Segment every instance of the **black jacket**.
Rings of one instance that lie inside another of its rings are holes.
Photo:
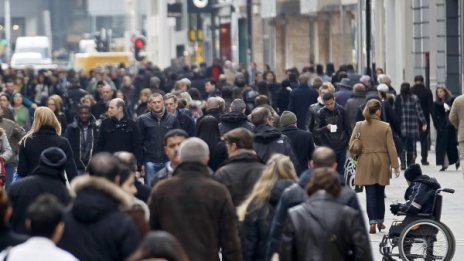
[[[317,102],[318,94],[313,88],[307,85],[301,85],[290,93],[290,97],[288,110],[294,112],[297,118],[297,124],[298,128],[303,129],[305,128],[306,115],[308,111],[309,106]]]
[[[280,197],[284,190],[293,183],[292,181],[279,179],[277,180],[272,189],[270,197],[268,202],[261,206],[259,206],[253,202],[248,206],[247,213],[243,222],[241,225],[240,232],[243,260],[246,261],[267,261],[266,254],[267,246],[269,239],[270,226]]]
[[[416,95],[419,99],[420,104],[425,118],[428,124],[430,121],[430,116],[433,115],[433,95],[430,89],[428,89],[425,85],[421,84],[415,84],[415,85],[411,87],[411,92]]]
[[[265,166],[259,158],[252,152],[244,150],[238,154],[231,157],[225,162],[223,166],[216,171],[214,178],[221,183],[226,186],[230,193],[234,206],[237,207],[243,202],[252,190],[255,184],[260,177]]]
[[[407,203],[400,204],[399,211],[411,216],[421,213],[422,214],[432,214],[433,208],[434,199],[436,190],[440,188],[440,185],[435,178],[425,175],[421,175],[412,181],[406,191],[404,197]]]
[[[296,169],[298,168],[298,160],[295,155],[291,146],[291,142],[287,136],[283,135],[280,131],[273,127],[268,126],[263,124],[255,127],[254,131],[255,137],[253,145],[257,155],[262,161],[266,163],[271,157],[275,153],[279,153],[284,155],[289,156]]]
[[[346,114],[350,123],[350,130],[354,129],[354,127],[356,124],[357,120],[357,116],[359,108],[361,105],[365,104],[365,94],[363,93],[352,93],[351,97],[348,99],[344,106],[344,107]]]
[[[40,194],[48,193],[56,196],[61,203],[66,206],[70,203],[71,199],[66,184],[63,171],[61,171],[42,165],[40,165],[31,175],[12,184],[8,191],[9,198],[11,202],[13,210],[13,214],[11,220],[10,220],[14,230],[19,233],[25,233],[27,232],[25,227],[26,213],[28,207]]]
[[[359,260],[368,261],[373,260],[368,236],[359,222],[359,212],[338,202],[330,195],[323,191],[319,191],[310,197],[305,203],[293,208],[289,212],[289,216],[284,229],[282,244],[279,257],[281,261],[301,261],[312,260],[316,261],[329,260]]]
[[[88,163],[93,152],[98,135],[98,131],[97,127],[95,123],[96,122],[95,118],[91,115],[89,120],[88,127],[88,131],[90,136],[87,140],[88,145],[87,145],[90,153],[90,157],[86,160],[82,158],[81,151],[81,139],[83,136],[83,127],[80,121],[76,115],[74,122],[68,125],[64,134],[65,137],[69,140],[76,164],[78,170],[83,171],[85,170]]]
[[[95,147],[94,154],[101,152],[106,152],[113,153],[119,151],[125,151],[133,153],[137,156],[138,146],[138,133],[136,125],[134,121],[127,118],[128,117],[124,117],[119,121],[114,118],[108,118],[103,121],[100,127],[97,143]]]
[[[176,118],[171,114],[166,111],[159,121],[151,112],[143,114],[139,117],[137,121],[137,125],[139,133],[139,143],[141,148],[139,155],[137,159],[139,165],[140,165],[146,162],[154,162],[159,163],[168,161],[167,157],[164,152],[164,137],[166,133],[170,130],[178,128],[179,124]]]
[[[219,126],[220,134],[223,135],[229,131],[240,127],[253,131],[254,126],[243,113],[239,112],[230,112],[224,114],[220,116],[219,122]]]
[[[298,175],[300,175],[303,171],[307,169],[308,163],[312,156],[312,154],[315,148],[313,138],[310,132],[299,129],[295,126],[288,126],[282,130],[282,134],[283,134],[289,138],[291,142],[293,150],[298,160],[298,169],[296,169]]]
[[[325,107],[319,110],[318,116],[319,120],[318,125],[315,129],[315,133],[317,133],[321,139],[321,145],[329,147],[335,150],[342,150],[347,148],[348,142],[350,138],[350,125],[345,110],[341,106],[337,104],[335,109],[331,111]],[[337,125],[337,129],[336,132],[331,132],[327,127],[328,124]]]
[[[101,261],[124,260],[135,250],[140,240],[139,233],[132,219],[119,209],[129,209],[132,203],[131,197],[115,185],[103,178],[88,176],[79,176],[71,185],[71,190],[77,195],[72,207],[65,212],[64,217],[65,229],[61,240],[57,246],[69,252],[80,260],[97,260]]]
[[[39,165],[39,159],[42,152],[46,149],[54,146],[63,150],[67,157],[67,162],[65,168],[66,173],[70,182],[77,174],[77,170],[72,150],[68,140],[66,138],[58,136],[54,128],[50,126],[43,126],[39,131],[21,142],[19,149],[19,159],[17,172],[19,176],[25,177],[31,174],[34,169]]]
[[[309,109],[308,110],[305,122],[305,129],[311,132],[312,133],[315,144],[319,146],[321,145],[319,136],[317,134],[314,130],[318,127],[319,118],[318,117],[319,110],[323,108],[325,104],[322,104],[318,101],[317,103],[310,105]]]
[[[176,117],[179,124],[179,128],[180,128],[187,132],[190,137],[194,137],[196,128],[195,127],[195,122],[193,118],[191,117],[186,113],[183,110],[177,109],[177,112]]]

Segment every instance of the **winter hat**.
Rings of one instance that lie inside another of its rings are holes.
[[[57,147],[51,147],[46,149],[41,153],[40,158],[40,165],[42,165],[57,169],[64,169],[64,165],[65,165],[67,161],[67,157],[63,150]]]
[[[406,169],[404,175],[407,181],[412,181],[418,177],[422,175],[422,173],[421,168],[419,164],[412,164]]]
[[[296,123],[297,121],[296,115],[292,112],[288,111],[284,111],[281,116],[280,119],[280,125],[282,128]]]
[[[382,83],[377,86],[377,90],[381,92],[385,92],[385,93],[389,91],[389,87],[385,84]]]

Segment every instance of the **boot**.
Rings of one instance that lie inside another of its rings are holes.
[[[414,153],[408,153],[410,152],[406,153],[406,158],[407,166],[409,166],[415,163],[415,160]]]
[[[401,170],[405,170],[406,169],[406,165],[405,152],[403,151],[399,154],[401,166]]]

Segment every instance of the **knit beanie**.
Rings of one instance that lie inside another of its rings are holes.
[[[419,164],[411,164],[405,171],[404,175],[406,179],[406,180],[411,182],[417,178],[418,177],[422,175],[422,172]]]
[[[281,116],[280,119],[280,126],[283,128],[296,123],[297,121],[296,115],[292,112],[288,111],[284,111]]]
[[[64,167],[67,161],[67,157],[63,150],[57,147],[51,147],[46,149],[41,153],[40,158],[40,165],[42,165],[50,167],[56,169],[64,169]]]

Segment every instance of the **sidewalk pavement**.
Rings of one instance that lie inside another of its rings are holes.
[[[441,221],[448,226],[449,226],[456,240],[456,251],[453,260],[464,260],[464,200],[464,177],[462,167],[462,163],[460,169],[456,172],[455,165],[449,166],[447,171],[443,172],[439,172],[440,166],[435,166],[435,153],[430,151],[429,158],[430,166],[422,166],[423,173],[436,178],[442,187],[456,189],[454,194],[443,193],[443,204]],[[385,220],[386,230],[370,235],[372,250],[376,260],[383,260],[379,250],[379,244],[384,235],[388,233],[388,230],[393,220],[400,220],[405,217],[398,217],[391,214],[388,206],[395,201],[404,202],[404,193],[407,187],[407,183],[404,177],[404,171],[402,171],[399,178],[392,178],[389,186],[386,187],[386,196],[385,200],[386,210]],[[366,222],[368,222],[366,206],[365,192],[357,194],[363,208]],[[420,163],[420,157],[415,162]]]

